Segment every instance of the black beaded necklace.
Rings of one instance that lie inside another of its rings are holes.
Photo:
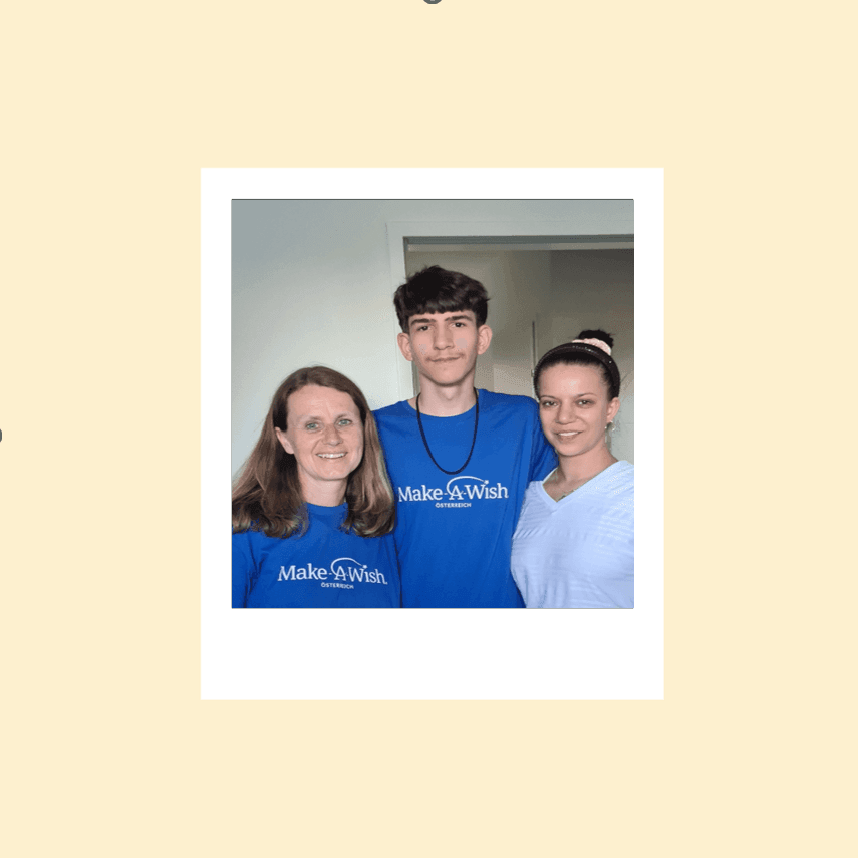
[[[422,424],[419,406],[419,393],[415,400],[415,405],[419,430],[424,447],[432,462],[443,472],[449,475],[454,475],[459,473],[465,469],[470,461],[474,451],[477,434],[479,419],[479,397],[475,388],[476,409],[474,433],[471,449],[467,459],[463,466],[457,470],[453,471],[449,471],[440,466],[432,454],[427,442],[425,436]]]

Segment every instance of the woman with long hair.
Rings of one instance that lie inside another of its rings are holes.
[[[610,452],[606,439],[619,408],[620,373],[611,353],[613,338],[602,330],[585,330],[574,340],[549,350],[539,361],[534,371],[534,385],[543,433],[558,455],[558,467],[544,480],[529,484],[513,541],[512,572],[527,607],[632,608],[634,601],[634,469],[630,463],[617,460]]]
[[[373,416],[360,389],[343,374],[323,366],[301,368],[286,378],[275,393],[256,446],[238,476],[233,492],[233,607],[400,607],[400,584],[393,539],[394,501]]]

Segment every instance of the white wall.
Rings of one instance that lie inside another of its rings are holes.
[[[365,200],[361,201],[293,200],[239,200],[233,202],[232,263],[232,434],[233,472],[241,466],[256,441],[273,392],[285,376],[301,366],[322,363],[344,372],[361,387],[373,409],[399,399],[398,366],[402,359],[395,345],[397,326],[391,298],[395,286],[388,247],[386,224],[392,221],[451,223],[451,235],[461,235],[462,224],[530,220],[575,222],[574,234],[630,233],[631,201]]]
[[[615,342],[612,352],[620,372],[620,410],[615,420],[611,452],[618,458],[634,463],[634,250],[618,250],[578,251],[553,251],[551,257],[552,307],[550,348],[573,339],[582,329],[599,328],[612,334]]]
[[[538,312],[549,305],[551,289],[550,251],[505,251],[501,249],[490,252],[408,252],[406,270],[410,274],[427,265],[437,264],[448,269],[465,273],[483,283],[490,294],[488,323],[493,332],[492,344],[477,364],[476,386],[498,392],[532,396],[532,335],[531,324]]]

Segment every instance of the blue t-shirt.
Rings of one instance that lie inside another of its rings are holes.
[[[233,608],[400,607],[400,584],[392,534],[374,538],[364,538],[338,529],[346,517],[348,506],[344,503],[336,508],[307,504],[309,526],[306,534],[285,539],[271,537],[261,532],[248,531],[232,535],[233,582]]]
[[[511,542],[528,482],[543,478],[556,467],[556,456],[542,434],[536,402],[529,398],[479,390],[479,426],[472,459],[460,475],[447,475],[431,461],[421,440],[415,409],[405,401],[374,411],[397,504],[396,547],[401,571],[403,607],[521,607],[525,606],[510,572]],[[451,471],[464,465],[474,437],[475,407],[463,414],[450,417],[421,416],[427,443],[438,464]]]

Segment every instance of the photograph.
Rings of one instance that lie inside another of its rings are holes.
[[[543,695],[660,697],[662,672],[661,419],[661,172],[656,170],[313,170],[273,171],[203,170],[203,413],[203,523],[212,538],[212,564],[203,563],[203,696],[334,695],[430,696]],[[318,641],[311,658],[266,672],[255,657],[248,669],[234,670],[236,659],[274,641],[283,649],[300,645],[305,629]],[[552,650],[560,639],[590,654],[557,671],[543,655],[524,670],[528,651]],[[635,468],[648,495],[635,540]],[[397,673],[378,669],[378,659],[394,657],[421,668]],[[635,433],[636,389],[644,383],[644,429]],[[229,490],[233,515],[229,544],[221,525]],[[648,335],[636,353],[636,330],[643,324]],[[357,652],[341,644],[355,636],[362,642]],[[474,637],[486,644],[479,652],[468,648]],[[516,615],[503,608],[541,608]],[[479,660],[479,680],[468,668]]]
[[[634,236],[633,200],[233,200],[232,213],[233,607],[634,608]],[[475,218],[506,224],[508,235],[481,235]],[[525,234],[537,219],[555,221],[550,235]],[[401,221],[414,222],[411,235],[388,227]],[[560,234],[563,221],[578,225],[579,233]]]

